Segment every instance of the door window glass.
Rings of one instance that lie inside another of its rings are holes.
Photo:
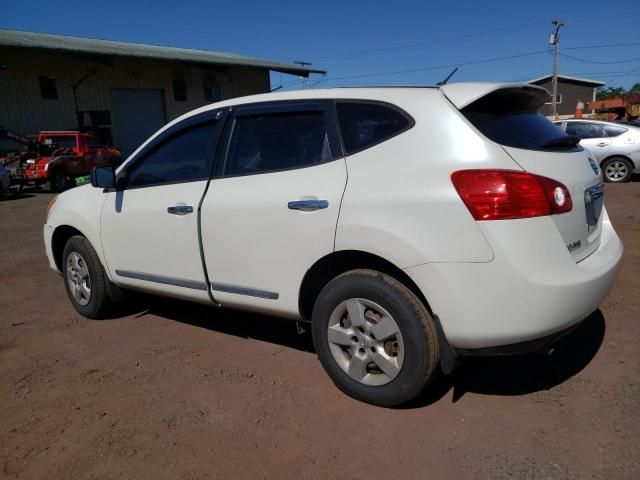
[[[604,128],[609,137],[615,137],[621,135],[627,131],[627,128],[619,126],[613,125],[604,125]]]
[[[300,111],[274,114],[261,114],[236,117],[225,171],[225,175],[237,175],[252,174],[307,166],[330,160],[331,156],[323,111]]]
[[[339,102],[336,106],[338,114],[343,142],[347,155],[370,147],[393,137],[410,128],[411,122],[407,117],[392,107],[374,103],[358,102]]]
[[[142,186],[198,180],[208,178],[211,170],[213,159],[213,144],[216,122],[212,121],[182,130],[162,141],[129,169],[127,170],[128,186]]]
[[[595,123],[579,122],[568,122],[565,130],[568,135],[573,135],[578,137],[582,139],[601,138],[605,136],[601,125]]]

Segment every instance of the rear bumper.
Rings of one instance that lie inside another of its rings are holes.
[[[594,311],[608,294],[613,286],[623,252],[622,243],[611,225],[605,209],[603,218],[601,242],[597,250],[581,262],[576,263],[558,234],[554,237],[550,217],[510,222],[509,228],[516,228],[516,235],[504,235],[505,223],[487,222],[482,228],[495,252],[494,261],[486,263],[439,263],[419,265],[405,270],[421,289],[440,320],[449,344],[460,351],[492,348],[530,342],[529,351],[541,348],[535,341],[549,337],[552,341],[555,334],[570,329]]]

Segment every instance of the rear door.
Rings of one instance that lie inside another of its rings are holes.
[[[304,275],[316,260],[333,251],[337,219],[347,177],[346,166],[341,154],[333,120],[332,103],[322,101],[299,101],[295,102],[281,102],[235,107],[228,125],[227,144],[223,160],[203,202],[201,227],[204,256],[215,299],[223,305],[249,307],[261,311],[277,313],[294,318],[298,316],[298,293]]]
[[[611,149],[611,140],[603,128],[601,124],[590,122],[568,121],[566,125],[565,132],[569,135],[577,136],[581,139],[580,144],[592,153],[596,160],[600,163],[608,156]]]
[[[602,173],[596,162],[591,159],[589,153],[580,146],[575,144],[576,139],[568,137],[559,128],[536,111],[548,99],[548,92],[540,88],[529,86],[516,87],[510,85],[490,92],[464,105],[460,112],[487,138],[497,143],[526,171],[558,181],[564,184],[570,192],[573,206],[570,212],[551,216],[565,244],[575,260],[580,262],[599,246],[602,221],[603,195]]]

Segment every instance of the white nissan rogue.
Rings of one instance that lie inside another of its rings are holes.
[[[596,309],[613,285],[623,249],[604,208],[601,168],[577,142],[536,112],[549,98],[545,89],[523,84],[454,84],[432,88],[352,88],[275,93],[235,99],[200,108],[169,123],[149,139],[117,169],[102,166],[93,170],[91,184],[63,193],[51,201],[43,230],[50,267],[62,274],[70,300],[79,314],[96,319],[126,290],[136,290],[214,305],[267,313],[309,323],[319,360],[338,387],[353,397],[382,406],[395,406],[417,397],[437,371],[451,372],[459,356],[509,354],[544,349]]]

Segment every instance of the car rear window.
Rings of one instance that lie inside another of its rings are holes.
[[[468,120],[484,135],[491,140],[505,146],[531,150],[556,151],[579,151],[580,147],[556,125],[536,111],[543,103],[540,91],[528,92],[522,89],[504,89],[487,95],[465,107],[461,111]]]
[[[347,155],[372,147],[401,133],[413,126],[413,120],[405,113],[398,108],[388,104],[373,102],[351,101],[339,101],[336,105],[343,142]]]

